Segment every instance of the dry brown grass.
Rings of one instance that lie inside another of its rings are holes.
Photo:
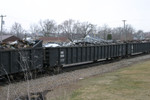
[[[66,97],[67,100],[150,100],[150,61],[146,61],[146,62],[139,63],[131,66],[131,67],[121,69],[115,72],[111,73],[103,74],[105,75],[91,77],[87,79],[85,79],[77,83],[77,85],[82,86],[77,89],[73,91],[70,95],[67,95],[67,93],[62,97]],[[61,99],[61,97],[58,98]],[[64,100],[66,99],[64,98],[63,98]]]

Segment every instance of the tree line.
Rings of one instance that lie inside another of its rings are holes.
[[[41,19],[38,24],[34,24],[30,25],[30,31],[34,37],[40,35],[48,37],[49,36],[56,36],[54,37],[62,36],[66,37],[72,41],[76,39],[83,38],[90,34],[91,35],[101,38],[105,39],[105,40],[109,39],[118,40],[132,40],[135,36],[138,40],[139,39],[146,34],[141,30],[136,31],[131,25],[127,24],[124,29],[124,27],[122,27],[110,28],[108,25],[98,26],[89,22],[82,22],[70,19],[68,20],[63,21],[61,24],[57,24],[55,20],[51,20],[47,19],[43,21]],[[10,31],[9,33],[13,34],[21,38],[23,38],[26,33],[27,33],[22,27],[20,23],[15,22],[12,26]]]

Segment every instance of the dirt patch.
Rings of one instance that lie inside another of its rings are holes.
[[[66,100],[66,98],[70,96],[73,91],[81,87],[81,85],[79,85],[75,82],[70,82],[72,83],[62,85],[57,87],[52,91],[48,93],[47,92],[46,99],[47,100],[64,100],[62,99]]]

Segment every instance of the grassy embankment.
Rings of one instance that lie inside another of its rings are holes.
[[[70,96],[66,95],[64,99],[64,95],[63,98],[63,99],[68,100],[150,100],[150,61],[146,61],[146,62],[139,63],[131,66],[131,67],[124,68],[117,71],[116,72],[108,73],[105,74],[100,76],[100,75],[88,78],[89,79],[84,79],[78,82],[77,84],[81,86],[81,87],[73,91]]]

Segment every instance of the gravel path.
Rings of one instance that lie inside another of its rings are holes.
[[[107,72],[113,71],[117,69],[129,66],[129,65],[137,63],[137,62],[140,63],[141,61],[148,60],[150,59],[150,54],[146,55],[145,55],[133,58],[120,60],[120,61],[107,64],[96,66],[88,68],[77,70],[70,72],[63,73],[58,75],[50,76],[48,76],[25,82],[19,82],[14,84],[10,84],[5,86],[0,86],[0,100],[15,100],[15,98],[16,98],[23,95],[28,95],[28,93],[42,92],[46,90],[55,90],[57,87],[67,83],[73,82],[79,80],[79,79],[89,77],[94,75],[101,74]]]

